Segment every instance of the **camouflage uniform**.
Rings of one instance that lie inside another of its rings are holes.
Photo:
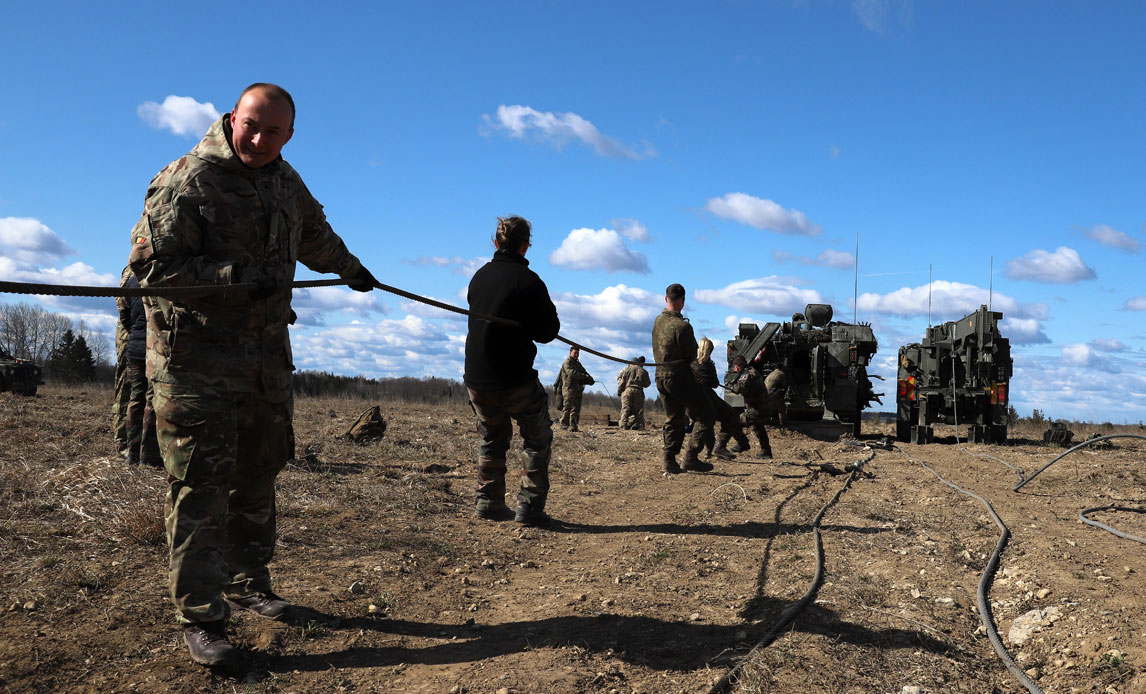
[[[123,356],[126,363],[125,377],[126,387],[129,396],[125,415],[127,442],[127,461],[132,464],[162,465],[157,440],[154,411],[152,405],[153,392],[146,375],[146,323],[145,310],[142,297],[121,297],[117,329],[125,329],[128,335]],[[139,282],[132,274],[122,286],[130,288],[139,288]]]
[[[126,379],[127,364],[125,352],[129,334],[121,319],[128,310],[127,297],[117,297],[115,301],[121,320],[117,321],[115,342],[116,352],[112,421],[113,436],[117,452],[128,453],[128,442],[126,416],[128,403],[130,399],[130,390]],[[132,275],[130,265],[124,268],[121,274],[121,288]]]
[[[765,390],[768,396],[768,407],[767,414],[769,421],[775,414],[780,426],[784,426],[787,418],[786,395],[788,384],[788,379],[784,371],[775,368],[764,380]]]
[[[577,432],[584,389],[586,385],[592,385],[596,382],[576,358],[569,356],[562,365],[559,377],[564,406],[562,410],[561,426]]]
[[[170,550],[169,585],[181,624],[218,621],[228,614],[222,595],[238,598],[272,590],[267,564],[273,556],[276,530],[274,479],[293,454],[291,373],[293,369],[288,331],[291,290],[297,260],[318,272],[334,272],[348,279],[365,270],[327,223],[322,207],[310,194],[297,173],[281,158],[255,169],[247,168],[232,150],[229,118],[225,114],[190,153],[168,165],[151,181],[142,215],[132,232],[131,268],[144,287],[223,285],[264,277],[277,283],[278,290],[261,299],[251,299],[244,290],[175,299],[156,298],[148,304],[147,375],[153,384],[158,438],[169,480],[165,518]]]
[[[743,420],[746,425],[751,425],[760,443],[762,454],[770,457],[772,453],[769,437],[765,425],[770,415],[772,403],[767,391],[764,380],[754,368],[750,367],[736,374],[732,383],[727,386],[728,390],[741,395],[745,403],[745,410],[743,416]]]
[[[680,312],[666,309],[655,319],[652,334],[654,361],[658,363],[655,380],[665,408],[666,420],[663,426],[664,453],[666,470],[676,465],[675,458],[683,446],[688,418],[693,419],[693,429],[687,452],[687,462],[695,460],[713,426],[715,414],[710,400],[692,373],[690,364],[696,360],[698,346],[691,326]]]
[[[644,367],[638,364],[629,364],[617,375],[618,393],[621,399],[620,427],[624,429],[643,430],[645,426],[644,407],[645,400],[644,388],[651,386],[650,377]]]
[[[696,360],[691,363],[691,368],[696,379],[704,389],[713,407],[715,420],[720,423],[721,431],[719,439],[715,436],[715,432],[710,429],[703,444],[710,454],[714,448],[725,449],[728,441],[734,438],[743,450],[748,448],[748,440],[743,431],[739,416],[735,409],[721,398],[714,389],[720,384],[714,363],[710,358],[702,361]]]

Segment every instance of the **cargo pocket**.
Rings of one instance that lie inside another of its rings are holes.
[[[205,439],[208,434],[208,412],[200,395],[175,391],[157,383],[152,405],[156,415],[157,437],[166,470],[173,477],[185,481],[191,476],[205,474],[202,466],[210,464],[203,453],[213,448]]]

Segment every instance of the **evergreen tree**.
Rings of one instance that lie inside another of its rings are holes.
[[[58,344],[52,352],[49,359],[49,365],[53,378],[60,381],[70,383],[88,382],[95,379],[95,365],[93,355],[83,336],[76,337],[70,329],[65,331]]]

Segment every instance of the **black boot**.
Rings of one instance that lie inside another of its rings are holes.
[[[722,433],[716,442],[715,446],[712,451],[711,455],[726,460],[731,460],[736,457],[725,447],[731,435]]]
[[[689,451],[686,455],[682,468],[687,471],[700,472],[706,472],[713,470],[713,465],[699,460],[696,451]]]
[[[664,462],[663,469],[666,474],[679,474],[683,471],[677,462],[675,455],[666,451],[664,454]]]

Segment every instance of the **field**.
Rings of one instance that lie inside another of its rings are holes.
[[[298,458],[279,478],[279,548],[272,569],[278,591],[298,606],[290,624],[236,613],[228,629],[246,653],[232,670],[215,672],[190,663],[165,593],[166,555],[161,516],[165,479],[161,470],[127,467],[115,457],[109,429],[110,392],[45,388],[34,399],[0,393],[0,692],[393,692],[481,693],[594,692],[708,692],[812,585],[817,562],[813,523],[821,511],[825,577],[814,601],[739,670],[732,692],[978,693],[1027,691],[996,656],[980,624],[975,589],[1001,534],[984,504],[945,485],[930,470],[989,501],[1012,533],[989,594],[994,620],[1017,666],[1046,692],[1146,692],[1146,566],[1141,545],[1079,522],[1078,511],[1092,506],[1146,507],[1146,440],[1123,438],[1067,456],[1016,493],[1019,468],[1030,474],[1063,450],[1041,446],[1041,431],[1018,430],[1006,446],[958,445],[954,428],[937,427],[942,444],[879,448],[894,423],[869,424],[860,444],[816,441],[794,432],[773,431],[774,461],[743,454],[706,474],[661,475],[659,420],[643,433],[590,425],[577,434],[556,430],[547,530],[479,520],[471,514],[476,437],[469,408],[307,397],[296,402]],[[389,425],[382,442],[359,446],[338,438],[364,409],[379,403]],[[1103,511],[1092,517],[1136,535],[1146,535],[1146,516],[1130,511]],[[1037,610],[1034,631],[1024,640],[1012,629],[1017,618]],[[1095,432],[1146,434],[1136,426]]]

